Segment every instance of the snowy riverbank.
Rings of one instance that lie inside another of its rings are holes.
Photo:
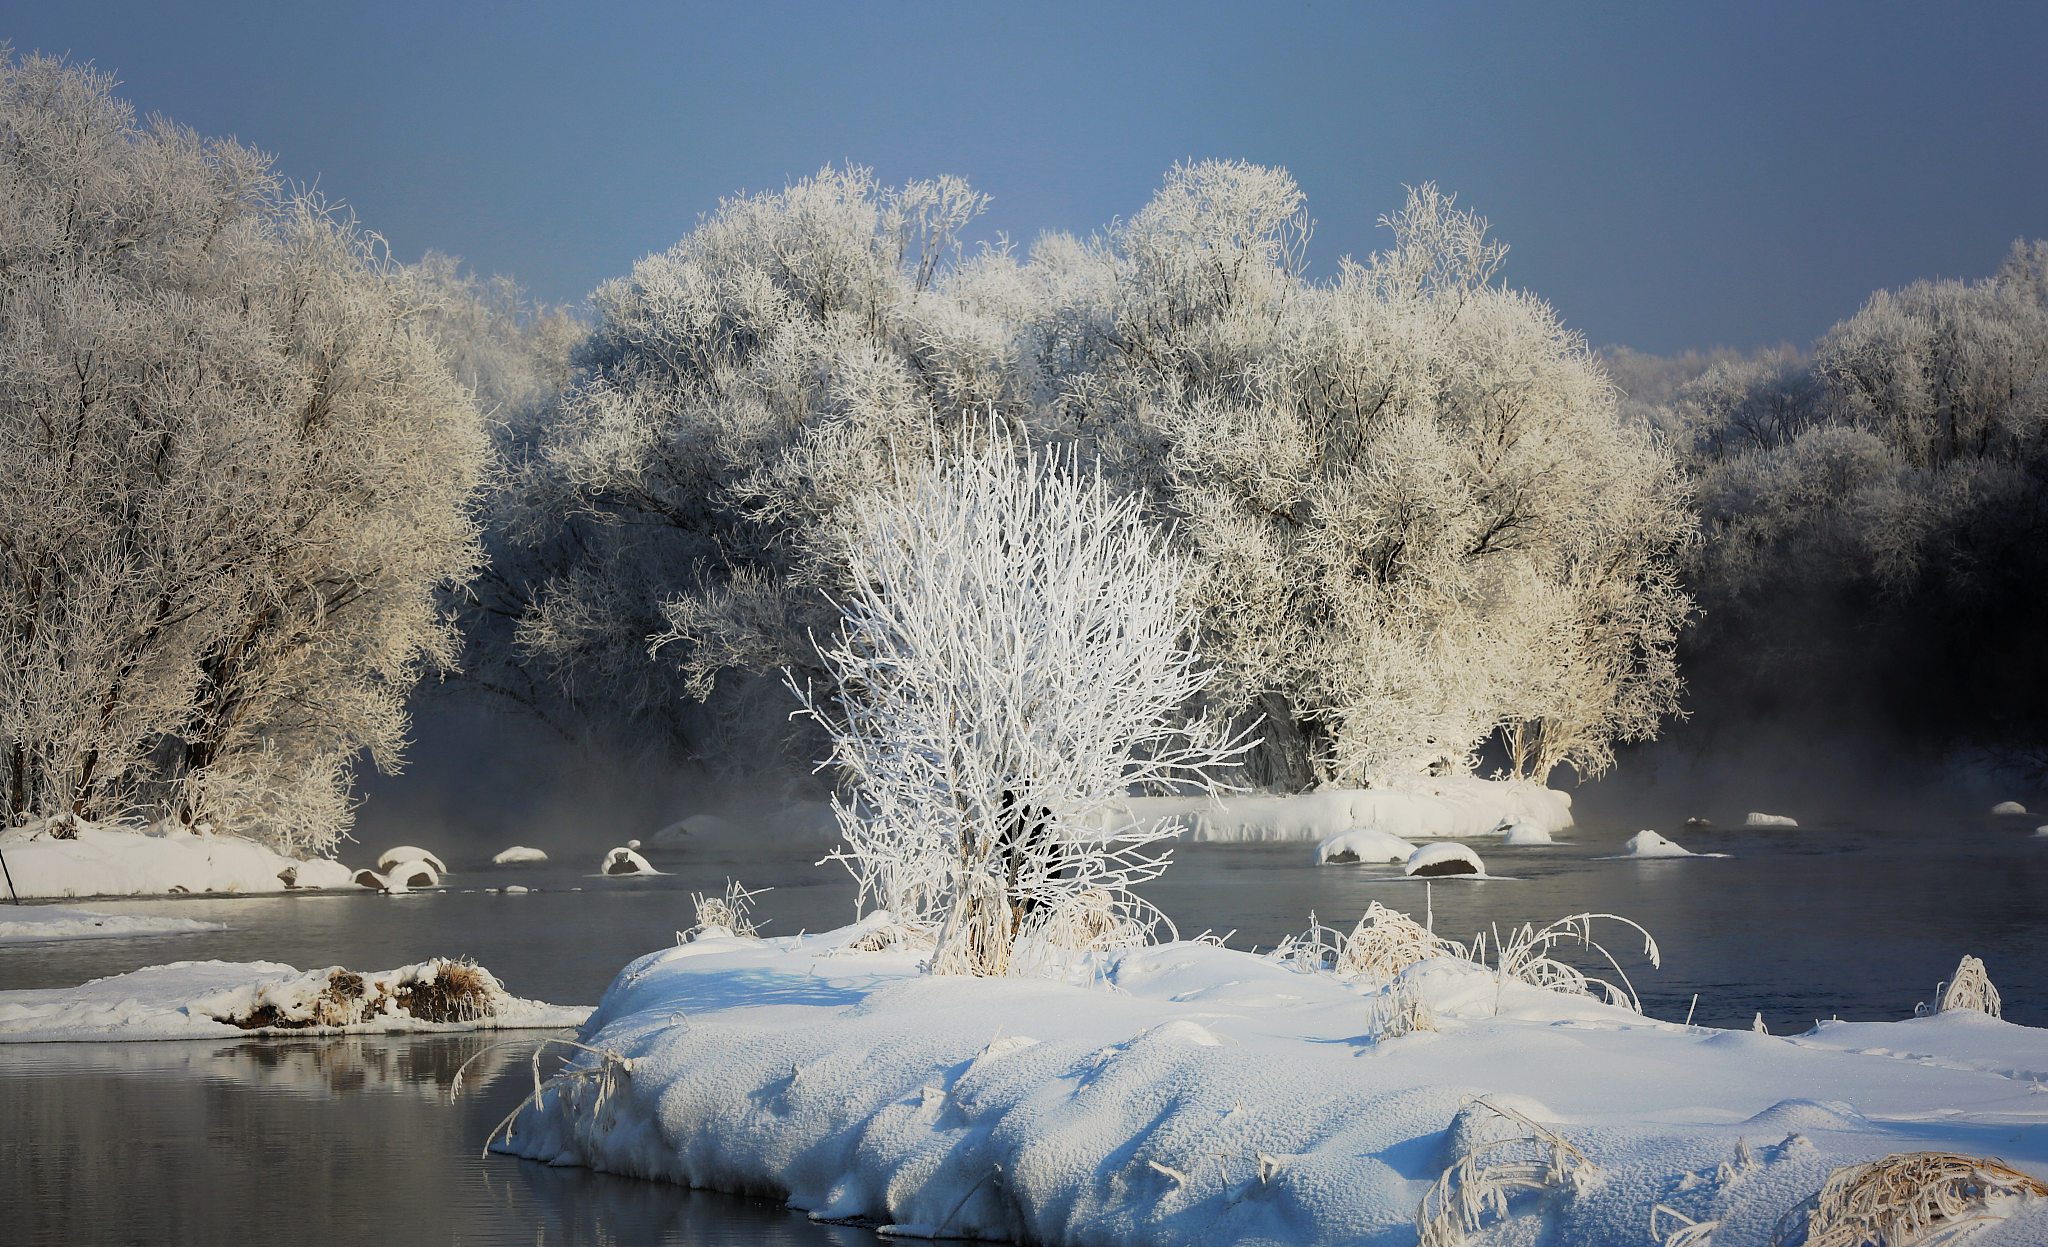
[[[15,896],[41,898],[190,893],[276,893],[298,888],[355,887],[350,869],[331,859],[293,859],[246,838],[196,833],[170,822],[147,828],[119,828],[69,820],[61,825],[44,822],[0,833],[0,849]]]
[[[1140,820],[1170,819],[1184,827],[1193,841],[1321,841],[1352,829],[1378,829],[1406,839],[1463,839],[1505,834],[1509,826],[1518,824],[1553,833],[1573,827],[1570,794],[1529,782],[1456,776],[1408,778],[1370,789],[1324,788],[1308,793],[1280,795],[1248,794],[1212,800],[1200,797],[1133,798],[1127,807]]]
[[[356,972],[335,968],[306,971],[275,962],[187,961],[155,966],[62,989],[0,991],[0,1043],[195,1039],[270,1034],[304,1036],[355,1033],[427,1032],[566,1027],[580,1024],[590,1010],[513,998],[487,970],[466,963],[435,960],[386,971]]]
[[[1583,1153],[1584,1181],[1516,1199],[1508,1239],[1638,1247],[1659,1203],[1697,1221],[1721,1220],[1716,1247],[1765,1244],[1776,1220],[1818,1190],[1836,1166],[1918,1148],[1996,1155],[2039,1176],[2048,1173],[2048,1116],[2037,1089],[2048,1072],[2048,1034],[1970,1013],[1882,1024],[1825,1024],[1800,1037],[1690,1028],[1495,977],[1462,959],[1426,960],[1380,990],[1197,942],[1140,949],[1102,962],[1103,986],[920,975],[910,954],[839,952],[847,932],[765,941],[713,938],[647,955],[620,974],[580,1037],[615,1057],[580,1055],[500,1148],[524,1156],[702,1187],[778,1196],[818,1216],[894,1225],[915,1233],[1056,1243],[1415,1244],[1417,1204],[1460,1155],[1487,1139],[1524,1137],[1495,1159],[1548,1153],[1526,1118]],[[2048,1208],[2036,1201],[1971,1241],[1988,1245],[2048,1240]],[[1366,1036],[1418,1000],[1437,1028],[1374,1041]]]

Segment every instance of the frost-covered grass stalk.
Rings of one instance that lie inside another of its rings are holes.
[[[1468,950],[1461,944],[1437,936],[1424,925],[1375,901],[1348,935],[1339,935],[1337,930],[1323,925],[1311,913],[1309,930],[1298,936],[1288,936],[1271,956],[1303,971],[1328,971],[1344,977],[1359,976],[1376,983],[1388,983],[1417,962],[1440,956],[1465,957]]]
[[[1496,930],[1493,941],[1496,977],[1502,990],[1511,979],[1553,991],[1603,998],[1607,1003],[1642,1012],[1641,1001],[1614,953],[1592,938],[1592,924],[1599,919],[1627,927],[1643,937],[1643,954],[1654,968],[1661,965],[1661,954],[1653,937],[1637,923],[1613,914],[1581,913],[1556,920],[1540,929],[1528,924],[1510,930],[1504,938]],[[1613,980],[1592,976],[1552,954],[1572,944],[1594,951],[1612,972]],[[1484,940],[1475,941],[1474,958],[1484,963]]]
[[[1507,1216],[1510,1197],[1519,1192],[1579,1193],[1601,1170],[1569,1140],[1512,1109],[1478,1099],[1466,1109],[1490,1111],[1510,1133],[1474,1144],[1443,1172],[1417,1206],[1415,1217],[1419,1247],[1461,1247],[1488,1219]]]
[[[2002,1017],[2002,1001],[1999,993],[1989,979],[1984,963],[1974,956],[1964,955],[1951,981],[1937,987],[1938,1012],[1964,1010],[1980,1012],[1995,1018]]]
[[[685,938],[692,938],[709,931],[722,931],[741,938],[759,938],[758,926],[752,918],[751,907],[754,899],[770,888],[748,890],[735,880],[729,879],[725,892],[708,896],[701,893],[692,893],[695,922]]]
[[[1243,756],[1249,741],[1185,710],[1206,688],[1209,675],[1187,642],[1192,622],[1181,591],[1191,572],[1144,519],[1138,498],[1118,495],[1070,451],[1023,451],[992,434],[909,477],[904,489],[855,501],[841,538],[851,586],[838,633],[818,647],[832,682],[825,691],[790,680],[806,711],[825,727],[847,795],[834,799],[844,843],[837,855],[859,882],[860,902],[937,933],[929,966],[940,973],[1006,974],[1022,949],[1029,960],[1143,942],[1166,920],[1133,890],[1166,868],[1173,828],[1136,821],[1121,807],[1131,785],[1162,783],[1216,792],[1216,773]]]

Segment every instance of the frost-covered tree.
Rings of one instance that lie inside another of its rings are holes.
[[[861,170],[828,171],[779,193],[729,201],[680,244],[597,294],[598,321],[567,401],[528,469],[535,530],[570,534],[591,552],[534,595],[520,638],[559,683],[615,690],[618,705],[668,705],[676,691],[758,693],[760,671],[812,663],[806,637],[830,619],[827,597],[848,587],[843,525],[859,500],[895,488],[897,467],[951,442],[964,414],[1078,452],[1145,507],[1197,563],[1203,648],[1219,665],[1216,704],[1271,728],[1255,778],[1286,784],[1465,766],[1489,736],[1514,733],[1516,763],[1536,775],[1563,763],[1598,771],[1612,742],[1650,734],[1677,703],[1671,640],[1689,607],[1671,572],[1689,531],[1683,483],[1657,440],[1623,418],[1598,363],[1543,302],[1495,281],[1504,250],[1477,217],[1426,187],[1392,220],[1394,246],[1322,283],[1302,271],[1309,225],[1300,191],[1285,172],[1231,161],[1178,166],[1149,205],[1092,240],[1048,236],[1022,262],[1001,249],[965,257],[955,241],[981,199],[952,180],[885,191]],[[643,661],[650,633],[681,680]]]
[[[1691,450],[1704,535],[1688,578],[1707,610],[1692,653],[1745,718],[1762,713],[1845,713],[1859,729],[1877,728],[1928,745],[2032,749],[2048,746],[2048,724],[2030,691],[2048,676],[2031,624],[2045,606],[2038,588],[2048,577],[2048,404],[2048,247],[2019,243],[1991,280],[1920,282],[1899,291],[1880,291],[1816,343],[1808,360],[1783,351],[1715,363],[1666,402],[1665,415]]]
[[[0,58],[0,570],[0,801],[11,818],[68,811],[94,818],[166,813],[260,836],[294,852],[327,848],[349,823],[349,779],[359,756],[395,767],[404,741],[406,693],[424,666],[449,660],[456,640],[434,601],[437,586],[468,576],[478,556],[470,503],[489,451],[477,410],[422,322],[426,301],[412,273],[386,259],[377,240],[276,179],[262,155],[158,121],[139,124],[106,75],[49,58]]]
[[[776,193],[730,199],[671,250],[649,257],[592,296],[595,324],[577,355],[573,384],[517,470],[523,509],[512,530],[531,546],[554,545],[573,554],[531,592],[518,637],[529,664],[557,683],[634,715],[685,748],[679,699],[723,693],[719,708],[742,719],[766,694],[772,720],[784,717],[776,670],[813,663],[806,631],[829,623],[822,591],[841,580],[831,566],[833,519],[849,500],[886,484],[899,450],[924,445],[961,410],[1011,411],[1008,328],[936,289],[952,275],[959,230],[981,209],[984,199],[956,178],[882,188],[866,169],[829,169]],[[662,637],[661,662],[648,661],[648,640]]]
[[[1002,974],[1033,953],[1142,943],[1162,917],[1132,889],[1166,868],[1170,830],[1132,821],[1123,801],[1131,785],[1162,781],[1213,791],[1216,774],[1243,750],[1210,720],[1183,717],[1208,675],[1188,645],[1194,623],[1181,594],[1192,568],[1166,548],[1132,496],[1118,496],[1100,474],[1080,471],[1071,450],[1018,453],[999,437],[898,475],[903,484],[856,499],[841,533],[850,579],[839,630],[820,649],[827,685],[792,684],[832,741],[831,757],[847,792],[834,802],[862,899],[935,936],[931,967],[941,973]]]
[[[1303,280],[1299,257],[1307,229],[1299,192],[1282,171],[1207,161],[1175,169],[1154,203],[1090,247],[1058,241],[1033,257],[1066,304],[1040,333],[1038,354],[1071,370],[1062,393],[1074,427],[1121,426],[1136,484],[1153,483],[1197,556],[1205,649],[1220,665],[1225,705],[1262,711],[1294,753],[1278,770],[1295,782],[1467,768],[1474,748],[1499,729],[1515,736],[1514,760],[1539,777],[1561,762],[1599,771],[1611,740],[1646,736],[1676,707],[1675,633],[1691,607],[1675,581],[1673,553],[1691,533],[1684,490],[1668,452],[1622,419],[1599,364],[1541,300],[1494,283],[1505,248],[1491,240],[1484,221],[1425,186],[1388,222],[1394,245],[1321,285]]]

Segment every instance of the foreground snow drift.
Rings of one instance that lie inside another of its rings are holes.
[[[299,888],[350,887],[353,873],[333,859],[295,860],[242,837],[194,833],[171,823],[147,829],[120,829],[81,822],[34,824],[0,834],[0,848],[19,897],[71,897],[176,893],[273,893]]]
[[[1554,832],[1572,827],[1571,795],[1528,782],[1487,780],[1474,777],[1407,778],[1373,789],[1327,788],[1305,794],[1234,796],[1218,800],[1196,797],[1132,798],[1127,804],[1132,815],[1141,820],[1170,819],[1187,829],[1189,839],[1197,841],[1323,841],[1351,829],[1377,829],[1409,840],[1479,838],[1504,834],[1512,825],[1523,824]]]
[[[211,1038],[256,1033],[316,1034],[572,1027],[588,1015],[587,1009],[551,1005],[512,997],[488,970],[462,962],[432,960],[388,971],[355,973],[338,967],[303,972],[281,963],[177,962],[92,981],[75,988],[0,992],[0,1043]]]
[[[126,938],[186,934],[225,930],[225,924],[150,914],[129,914],[47,905],[0,907],[0,943],[55,941],[103,938]]]
[[[1654,1205],[1721,1224],[1715,1247],[1765,1244],[1775,1220],[1819,1189],[1835,1166],[1911,1149],[1993,1153],[2038,1175],[2048,1172],[2048,1112],[2034,1086],[2048,1070],[2048,1034],[1965,1013],[1886,1024],[1828,1025],[1798,1039],[1690,1028],[1509,981],[1461,959],[1425,961],[1380,990],[1197,942],[1140,949],[1097,963],[1106,986],[920,976],[908,954],[834,952],[867,927],[806,939],[706,939],[646,956],[624,970],[580,1035],[590,1047],[517,1118],[501,1151],[701,1187],[778,1196],[819,1216],[889,1224],[914,1233],[1065,1244],[1415,1244],[1415,1208],[1433,1183],[1471,1147],[1524,1129],[1515,1113],[1566,1139],[1594,1167],[1584,1188],[1518,1197],[1512,1225],[1476,1241],[1641,1246]],[[2048,1212],[2030,1203],[1973,1244],[2048,1242]],[[1366,1037],[1397,996],[1437,1027],[1376,1042]]]

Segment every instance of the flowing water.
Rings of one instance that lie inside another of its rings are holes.
[[[452,1071],[497,1036],[0,1046],[0,1241],[16,1245],[140,1242],[210,1243],[308,1233],[326,1242],[808,1244],[876,1241],[867,1232],[814,1224],[775,1205],[477,1154],[487,1131],[525,1092],[528,1076],[514,1053],[485,1054],[481,1089],[449,1103]],[[1649,969],[1626,931],[1611,940],[1653,1016],[1743,1027],[1760,1011],[1773,1031],[1807,1028],[1817,1017],[1888,1018],[1907,1015],[1968,952],[1984,958],[2015,1022],[2048,1025],[2048,843],[2031,837],[2031,823],[1924,828],[1723,829],[1679,834],[1688,847],[1728,858],[1614,861],[1625,830],[1578,829],[1549,849],[1478,845],[1496,880],[1409,882],[1392,867],[1315,867],[1308,844],[1188,846],[1149,892],[1186,933],[1229,932],[1233,947],[1268,947],[1316,914],[1329,925],[1349,925],[1372,899],[1423,916],[1452,938],[1590,910],[1638,919],[1662,944],[1663,969]],[[773,935],[838,925],[851,914],[853,892],[842,871],[794,848],[750,846],[745,853],[654,854],[662,878],[602,879],[582,873],[589,865],[457,866],[444,890],[388,899],[367,893],[94,902],[96,908],[208,918],[231,929],[198,935],[0,946],[0,989],[60,986],[164,961],[210,958],[383,969],[437,955],[474,956],[519,994],[560,1003],[594,1003],[616,969],[689,925],[691,891],[718,891],[730,875],[767,891],[755,905]],[[488,891],[510,883],[537,889],[522,895]]]

